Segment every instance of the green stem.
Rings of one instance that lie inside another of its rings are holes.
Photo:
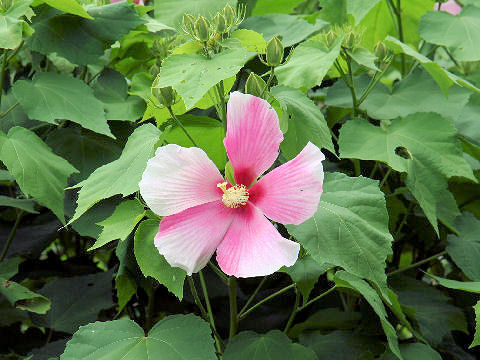
[[[379,185],[379,188],[382,188],[391,173],[392,169],[390,168],[389,168],[386,173],[382,180],[381,181]]]
[[[238,317],[240,320],[244,318],[251,312],[266,302],[267,302],[272,299],[279,295],[280,295],[289,290],[295,287],[295,283],[285,287],[276,292],[269,296],[263,299],[242,313],[240,313]]]
[[[450,59],[454,62],[455,66],[463,72],[463,67],[457,61],[453,56],[449,50],[445,45],[444,47],[443,47]]]
[[[219,277],[224,283],[228,285],[228,277],[214,264],[210,261],[209,260],[209,265],[212,269]]]
[[[0,107],[1,109],[1,105],[3,92],[4,81],[6,68],[7,60],[7,50],[5,49],[2,54],[2,56],[0,66]]]
[[[190,135],[187,131],[186,129],[180,121],[176,116],[173,111],[171,107],[172,106],[170,106],[166,108],[168,109],[171,116],[177,124],[183,131],[185,134],[195,147],[199,147],[198,146]]]
[[[217,90],[220,102],[221,112],[221,113],[217,115],[219,116],[222,121],[224,129],[224,132],[226,135],[227,127],[226,104],[225,98],[224,85],[223,80],[217,84]]]
[[[394,19],[396,22],[399,40],[403,43],[404,41],[404,33],[402,17],[401,2],[401,0],[397,0],[397,5],[393,4],[393,0],[387,0],[390,6],[393,11]],[[401,72],[403,77],[405,76],[406,70],[406,59],[405,54],[401,53]]]
[[[372,170],[369,175],[369,178],[373,178],[373,177],[375,174],[378,168],[378,163],[376,160],[374,166],[372,169]]]
[[[15,235],[17,231],[23,212],[24,211],[20,210],[17,215],[16,220],[10,232],[5,245],[0,256],[0,261],[1,263],[4,259],[12,242]]]
[[[357,106],[360,106],[370,93],[375,87],[381,79],[390,66],[392,62],[388,62],[380,73],[376,73],[369,84],[364,92],[358,100],[357,102]]]
[[[293,307],[292,312],[283,331],[285,333],[287,333],[291,326],[294,320],[298,310],[298,306],[300,301],[300,294],[298,290],[296,288],[296,295],[295,302]]]
[[[306,303],[300,307],[299,307],[297,312],[299,312],[303,310],[310,305],[315,302],[334,291],[336,289],[336,285],[334,285],[334,286],[316,297]]]
[[[263,278],[254,291],[247,301],[246,303],[240,311],[240,314],[244,312],[248,307],[250,304],[254,299],[266,281],[268,277],[269,276],[264,276]]]
[[[264,98],[263,97],[266,92],[266,91],[270,89],[270,86],[274,76],[274,68],[272,65],[269,77],[267,80],[266,85],[263,90],[260,97]]]
[[[202,271],[199,271],[199,274],[200,282],[207,309],[208,316],[210,324],[211,327],[214,333],[215,343],[218,353],[222,354],[222,349],[220,341],[221,341],[217,335],[217,330],[215,325],[214,318],[208,294],[208,292],[205,280]]]
[[[351,92],[353,109],[353,117],[357,117],[356,116],[358,112],[358,104],[356,92],[354,84],[352,67],[351,60],[350,56],[345,52],[344,53],[344,57],[347,63],[349,80],[350,80],[350,84],[349,87]]]
[[[355,176],[357,176],[357,177],[361,175],[361,169],[360,160],[358,159],[352,159],[353,165],[354,163],[354,168]]]
[[[191,292],[194,298],[194,300],[196,304],[200,310],[201,313],[203,318],[207,320],[208,320],[208,315],[205,309],[202,304],[197,292],[192,276],[187,276],[187,280],[189,284]]]
[[[153,281],[150,281],[150,285],[148,293],[148,302],[146,310],[145,329],[147,332],[152,328],[153,324],[154,309],[155,297],[155,288],[153,284]]]
[[[237,313],[238,309],[237,310],[236,285],[236,281],[235,277],[231,276],[229,279],[229,294],[230,316],[230,321],[229,340],[231,340],[235,335],[238,328],[238,325],[239,317]]]
[[[404,215],[404,216],[396,231],[395,231],[393,236],[395,241],[396,240],[397,240],[400,233],[406,223],[410,212],[413,207],[413,202],[410,202],[409,207],[408,205],[407,211]]]
[[[427,258],[400,269],[398,269],[387,274],[388,277],[391,276],[413,269],[438,258],[439,257],[444,255],[448,252],[445,250],[441,252]]]
[[[14,104],[4,112],[2,113],[0,113],[0,119],[4,117],[10,112],[17,106],[19,105],[19,102],[18,101]]]
[[[8,57],[6,61],[7,61],[7,65],[11,59],[13,59],[14,55],[15,57],[23,45],[24,44],[24,40],[23,39],[17,48],[15,48],[15,49]]]

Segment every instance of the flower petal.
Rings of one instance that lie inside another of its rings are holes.
[[[197,272],[206,265],[217,247],[224,237],[234,217],[234,210],[224,206],[221,201],[217,201],[190,208],[178,214],[164,217],[160,223],[159,230],[154,240],[155,245],[160,252],[171,266],[183,268],[190,276],[193,272]]]
[[[142,197],[153,212],[161,216],[166,216],[178,213],[189,208],[221,199],[222,192],[216,185],[224,181],[219,171],[203,150],[194,147],[186,148],[172,144],[158,148],[154,157],[149,160],[139,185]]]
[[[283,266],[291,266],[296,262],[300,247],[298,243],[283,238],[277,230],[267,218],[262,214],[260,210],[249,202],[245,207],[236,209],[235,217],[228,230],[223,240],[217,248],[217,261],[220,267],[226,274],[238,277],[248,277],[261,276],[271,274],[278,270]]]
[[[249,190],[250,196],[250,201],[254,203],[267,217],[275,221],[285,224],[293,224],[298,225],[313,216],[317,209],[323,187],[323,178],[324,176],[322,162],[325,158],[323,154],[318,147],[309,142],[301,152],[292,160],[284,164],[270,172],[263,177]]]
[[[227,107],[227,132],[224,141],[229,159],[234,169],[236,183],[244,185],[248,187],[256,178],[267,170],[273,163],[278,156],[279,146],[283,139],[283,135],[280,129],[278,117],[274,109],[272,109],[268,102],[260,98],[250,95],[237,92],[232,92]]]

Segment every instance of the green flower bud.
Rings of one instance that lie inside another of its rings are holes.
[[[330,48],[333,44],[337,38],[337,34],[332,30],[330,30],[325,36],[325,40],[328,47]]]
[[[223,14],[217,13],[215,17],[213,19],[214,25],[215,23],[216,32],[222,34],[228,31],[227,30],[226,20]]]
[[[199,16],[194,25],[195,33],[196,37],[201,41],[208,41],[210,37],[210,24],[208,20],[204,17],[203,16]]]
[[[374,51],[375,55],[378,59],[378,60],[382,62],[386,59],[388,55],[388,51],[385,45],[382,41],[379,41],[376,45]]]
[[[151,89],[151,93],[154,98],[162,105],[166,107],[170,107],[176,103],[176,101],[177,95],[175,90],[171,87],[167,87],[159,88],[158,85],[160,79],[160,75],[157,75],[157,76],[152,85]]]
[[[252,95],[259,97],[262,97],[266,84],[264,80],[259,76],[252,72],[251,72],[248,78],[247,79],[245,86],[245,92]]]
[[[224,7],[223,12],[223,14],[225,18],[227,26],[231,26],[235,23],[236,17],[236,12],[234,8],[230,5],[228,4]]]
[[[283,45],[277,36],[275,36],[267,43],[266,48],[266,61],[269,66],[276,66],[280,65],[283,59],[284,53],[284,47]]]
[[[356,40],[355,35],[351,30],[350,32],[346,33],[344,40],[344,46],[349,49],[353,49],[354,48],[356,44]]]

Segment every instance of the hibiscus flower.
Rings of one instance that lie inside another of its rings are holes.
[[[453,0],[450,0],[446,2],[441,4],[440,10],[446,12],[447,12],[453,15],[456,15],[461,12],[462,8],[462,7]],[[439,2],[435,3],[435,10],[438,10],[439,6]]]
[[[133,0],[133,4],[134,2],[135,4],[143,6],[144,4],[144,0]],[[110,3],[114,3],[122,1],[127,1],[125,0],[110,0]]]
[[[300,247],[298,243],[282,237],[274,225],[268,219],[285,224],[299,224],[312,217],[317,209],[323,186],[323,171],[322,162],[325,158],[319,148],[310,143],[292,160],[276,168],[257,180],[264,173],[271,167],[279,153],[279,146],[283,139],[277,114],[264,99],[234,91],[230,96],[227,107],[227,131],[224,143],[229,160],[234,170],[235,184],[231,184],[223,178],[219,171],[203,150],[195,147],[187,148],[172,144],[157,148],[154,158],[149,160],[145,171],[139,184],[142,197],[153,212],[163,217],[154,240],[155,246],[171,266],[183,268],[189,275],[204,268],[215,251],[218,264],[226,274],[238,277],[249,277],[267,275],[279,270],[283,266],[291,266],[296,262]]]

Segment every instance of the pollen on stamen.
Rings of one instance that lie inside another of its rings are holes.
[[[245,185],[236,185],[231,187],[227,189],[227,182],[216,184],[223,192],[222,201],[224,205],[230,208],[237,208],[241,206],[245,206],[247,204],[249,197],[249,193]]]

